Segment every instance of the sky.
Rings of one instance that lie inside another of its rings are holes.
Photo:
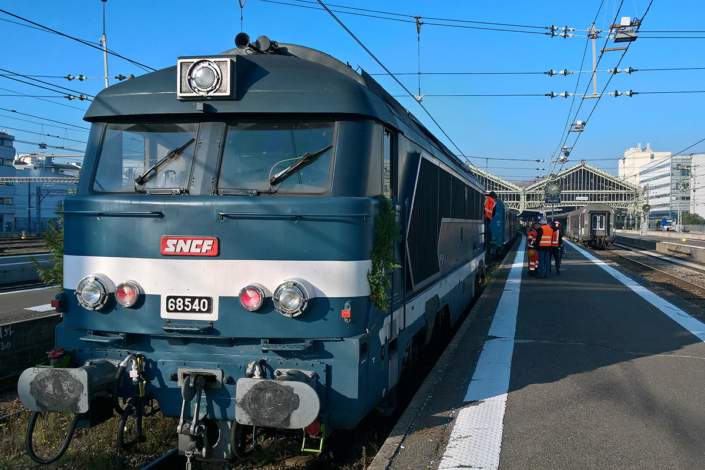
[[[584,31],[575,31],[571,38],[423,24],[418,43],[416,24],[339,13],[339,18],[392,73],[417,72],[419,48],[421,72],[543,72],[550,70],[592,70],[592,52]],[[423,104],[465,155],[477,166],[512,181],[547,175],[551,155],[559,146],[573,98],[556,97],[424,97]],[[234,37],[241,29],[239,0],[166,1],[106,0],[107,47],[125,57],[157,69],[173,66],[179,56],[212,55],[232,48]],[[571,155],[568,166],[584,160],[615,175],[625,149],[650,142],[653,150],[677,152],[705,137],[705,93],[603,96]],[[452,1],[434,2],[415,0],[333,0],[337,5],[419,16],[426,23],[438,23],[439,18],[548,27],[554,25],[586,30],[597,15],[596,28],[606,30],[621,3],[620,15],[642,18],[651,0],[556,0]],[[371,74],[384,71],[327,12],[296,0],[276,0],[314,8],[304,8],[261,0],[247,0],[243,9],[243,29],[253,39],[263,34],[280,43],[294,43],[318,49]],[[45,97],[61,95],[0,76],[0,125],[21,140],[82,150],[88,133],[70,126],[48,127],[49,122],[5,111],[9,109],[88,128],[82,117],[90,103]],[[60,36],[0,20],[3,47],[0,68],[25,75],[102,77],[103,52]],[[579,94],[585,92],[591,74],[559,76],[533,75],[422,75],[421,93],[425,95],[572,93],[580,76]],[[102,32],[102,0],[0,0],[0,9],[97,45]],[[645,33],[631,45],[619,67],[639,69],[704,67],[705,32],[684,34],[704,39],[661,39],[644,37],[674,35]],[[606,91],[705,91],[705,70],[621,73],[614,76]],[[702,31],[705,5],[701,0],[654,0],[642,26],[642,31]],[[104,80],[70,81],[58,78],[38,78],[92,96],[104,88]],[[397,99],[452,149],[456,150],[412,97]],[[109,55],[109,76],[147,73],[129,62]],[[622,51],[605,52],[597,70],[614,69],[622,55]],[[404,90],[389,76],[374,77],[393,95],[405,95]],[[413,94],[419,92],[417,75],[398,77]],[[585,100],[576,118],[586,120],[597,100]],[[38,152],[38,145],[17,143],[19,153]],[[610,73],[597,73],[598,92],[602,90]],[[29,24],[0,11],[0,19]],[[687,152],[705,151],[705,142]],[[501,161],[492,158],[517,158],[525,161]],[[597,40],[598,55],[606,40]],[[43,137],[26,131],[63,137]],[[576,98],[571,117],[582,99]],[[587,44],[585,63],[579,68]],[[17,92],[42,98],[19,96]],[[578,134],[570,135],[569,146]],[[65,153],[51,148],[48,153]],[[455,22],[467,26],[483,25]]]

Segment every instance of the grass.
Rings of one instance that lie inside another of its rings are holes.
[[[64,469],[128,470],[140,468],[172,448],[176,446],[176,420],[158,415],[144,420],[144,433],[148,438],[147,442],[136,446],[128,451],[118,451],[116,446],[117,416],[91,429],[77,429],[70,447],[66,453],[58,462],[48,465],[40,465],[33,462],[27,454],[25,447],[25,435],[31,412],[25,412],[14,416],[0,424],[0,448],[4,449],[0,461],[0,470],[13,469],[45,469],[49,470]],[[33,441],[36,455],[46,458],[56,453],[63,440],[72,416],[52,413],[38,419]],[[21,410],[21,405],[17,399],[12,408]],[[134,422],[132,428],[128,427],[128,435],[134,435]]]

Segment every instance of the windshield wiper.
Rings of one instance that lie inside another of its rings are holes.
[[[318,157],[332,148],[334,146],[330,145],[320,150],[309,154],[308,152],[301,156],[299,161],[291,165],[273,176],[269,181],[270,186],[279,184],[289,177],[315,161]]]
[[[155,172],[168,161],[175,157],[176,157],[195,141],[195,138],[192,138],[182,146],[169,152],[168,154],[137,177],[134,181],[137,185],[142,185],[149,179],[149,175],[153,172]]]

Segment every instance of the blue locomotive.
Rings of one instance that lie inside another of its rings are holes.
[[[75,413],[71,429],[95,426],[119,412],[118,444],[129,447],[144,436],[125,437],[125,421],[150,415],[155,401],[164,415],[178,417],[179,449],[190,458],[235,459],[247,449],[244,439],[255,428],[294,429],[321,440],[334,429],[352,428],[375,407],[393,407],[399,376],[428,344],[455,324],[473,296],[485,265],[483,189],[457,157],[363,70],[359,75],[349,66],[321,52],[301,46],[276,43],[263,36],[252,42],[241,32],[234,48],[218,56],[180,57],[176,65],[110,87],[98,94],[84,117],[92,126],[76,195],[65,200],[64,292],[57,297],[57,310],[64,314],[55,339],[65,354],[52,360],[54,366],[27,369],[17,386],[23,403],[34,412],[28,434],[28,450],[35,461],[48,462],[60,457],[71,438],[55,457],[44,459],[32,453],[32,432],[41,412]],[[388,242],[400,267],[373,264],[373,249]],[[403,234],[398,242],[380,236],[382,215],[388,212]],[[371,301],[371,293],[383,286],[387,302]]]

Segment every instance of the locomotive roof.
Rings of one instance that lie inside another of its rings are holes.
[[[209,103],[213,115],[223,114],[348,115],[369,117],[394,127],[406,134],[417,134],[411,139],[423,147],[432,146],[441,151],[431,151],[440,159],[444,153],[451,164],[462,170],[468,179],[477,180],[458,158],[364,70],[358,75],[351,67],[320,51],[296,45],[281,44],[269,53],[256,53],[251,49],[233,49],[220,54],[234,59],[235,90],[234,97],[229,99],[205,98],[196,101]],[[204,113],[195,109],[194,100],[177,100],[176,65],[113,85],[97,94],[83,118],[90,122],[110,121],[127,116],[146,118],[157,116],[183,117],[190,115],[200,118]]]

